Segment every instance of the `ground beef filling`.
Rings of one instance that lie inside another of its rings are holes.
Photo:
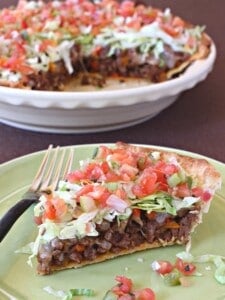
[[[36,73],[28,75],[27,84],[31,90],[40,90],[59,91],[65,89],[65,85],[71,80],[77,77],[81,78],[80,83],[82,85],[91,85],[99,87],[104,87],[106,81],[105,78],[112,77],[136,78],[149,80],[149,82],[161,82],[167,80],[167,72],[171,69],[176,68],[188,59],[191,55],[178,52],[175,53],[171,48],[167,46],[162,56],[162,60],[160,64],[155,62],[155,59],[152,54],[145,55],[144,60],[142,55],[135,49],[123,50],[119,50],[111,56],[108,55],[110,49],[106,47],[96,56],[92,55],[88,57],[83,57],[80,48],[76,45],[71,51],[71,60],[74,72],[70,75],[62,61],[51,64],[48,72],[40,71]]]
[[[85,237],[81,239],[76,239],[78,238],[61,240],[56,237],[48,243],[40,246],[38,257],[38,272],[45,274],[49,274],[55,266],[66,266],[73,261],[78,266],[85,261],[94,261],[95,259],[103,254],[110,253],[120,253],[120,251],[133,248],[147,242],[149,243],[158,242],[163,246],[167,243],[171,241],[185,244],[188,240],[192,226],[198,219],[198,215],[197,211],[191,211],[184,209],[179,212],[178,216],[172,218],[167,214],[159,212],[155,218],[149,218],[143,211],[140,218],[136,218],[132,216],[127,220],[119,222],[116,220],[113,222],[104,221],[96,226],[99,236],[95,237]],[[173,226],[168,228],[168,224],[172,221],[179,226]]]

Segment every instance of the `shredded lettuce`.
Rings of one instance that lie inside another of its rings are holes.
[[[168,194],[163,192],[159,192],[145,197],[138,200],[133,201],[133,203],[132,207],[134,208],[138,208],[144,210],[145,210],[149,213],[153,211],[160,212],[164,212],[168,213],[172,215],[176,215],[176,208],[172,206],[172,201],[173,197]]]
[[[31,254],[33,253],[33,250],[34,242],[32,242],[28,244],[16,250],[15,249],[15,253]]]
[[[32,249],[32,253],[29,257],[27,262],[31,267],[32,265],[32,258],[36,256],[38,254],[38,250],[41,244],[48,242],[57,236],[59,236],[60,228],[60,224],[57,224],[53,222],[46,220],[44,224],[39,225],[39,232],[35,242],[30,244],[32,246],[31,251]]]
[[[65,291],[61,290],[56,290],[49,286],[47,286],[42,289],[49,294],[59,298],[64,299],[67,295],[67,293]]]
[[[103,300],[117,300],[117,296],[110,290],[109,291],[108,290],[104,296]]]
[[[98,236],[99,233],[96,231],[95,227],[94,219],[97,214],[97,210],[87,213],[83,213],[79,218],[69,222],[64,225],[58,236],[62,239],[68,239],[77,237],[81,238],[87,235],[88,236]]]
[[[77,288],[71,289],[67,292],[66,292],[63,290],[56,290],[53,288],[49,286],[47,286],[43,288],[44,291],[54,296],[62,299],[63,300],[72,300],[74,296],[85,296],[89,297],[94,296],[95,293],[93,289],[87,288]]]
[[[193,262],[194,258],[192,254],[188,252],[184,251],[183,252],[177,253],[176,256],[177,257],[181,259],[186,262],[190,263]]]
[[[185,198],[181,200],[179,199],[174,199],[172,200],[172,204],[175,208],[177,212],[178,211],[183,208],[187,208],[191,207],[191,206],[201,200],[200,199],[199,197],[194,197],[191,196],[187,197],[183,197]]]
[[[214,273],[214,277],[218,283],[219,282],[221,284],[225,284],[225,257],[223,256],[217,255],[207,254],[194,258],[195,263],[196,262],[202,263],[206,263],[210,262],[214,264],[216,268],[215,272]]]

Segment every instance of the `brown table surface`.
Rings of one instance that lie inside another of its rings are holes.
[[[200,83],[193,89],[182,94],[178,101],[155,117],[141,124],[124,129],[107,132],[86,134],[56,134],[40,133],[23,130],[0,124],[0,164],[17,157],[40,150],[45,149],[51,143],[55,145],[73,145],[91,143],[95,143],[114,142],[119,140],[127,142],[166,146],[170,147],[177,148],[199,153],[221,161],[225,163],[225,63],[224,59],[225,55],[225,37],[224,33],[225,27],[225,0],[182,0],[178,1],[172,0],[151,0],[151,5],[163,8],[170,7],[173,13],[177,14],[195,24],[206,25],[208,34],[212,37],[217,47],[217,58],[214,69],[204,82]],[[18,1],[0,0],[0,7],[15,3]]]

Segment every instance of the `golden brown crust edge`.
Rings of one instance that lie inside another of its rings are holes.
[[[204,33],[201,40],[198,51],[194,54],[190,56],[189,60],[188,60],[184,62],[176,68],[172,69],[167,72],[167,78],[170,79],[175,76],[181,73],[190,66],[193,62],[207,58],[210,52],[212,45],[212,41],[210,37],[206,34]]]

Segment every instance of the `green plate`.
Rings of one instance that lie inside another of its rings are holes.
[[[220,300],[225,299],[225,285],[218,284],[213,276],[214,266],[209,270],[208,265],[201,265],[197,266],[199,271],[203,274],[201,277],[190,277],[190,287],[175,286],[177,287],[168,287],[164,285],[161,278],[151,270],[151,262],[157,259],[166,259],[174,262],[176,253],[184,251],[184,247],[180,246],[175,246],[144,251],[105,262],[84,267],[80,269],[65,270],[48,276],[38,276],[35,271],[35,264],[33,268],[26,264],[27,259],[27,255],[21,254],[16,254],[15,250],[20,248],[35,238],[37,232],[36,227],[33,222],[32,206],[16,223],[8,235],[0,245],[0,299],[38,300],[42,299],[47,300],[59,299],[46,293],[42,288],[49,286],[58,290],[68,290],[71,288],[93,288],[97,294],[93,297],[78,297],[75,299],[86,299],[101,300],[108,289],[115,285],[115,275],[125,275],[133,280],[136,288],[151,287],[156,293],[157,300],[165,300],[188,299],[201,300],[201,299]],[[203,221],[193,233],[191,253],[194,255],[213,254],[225,255],[225,238],[224,234],[225,226],[225,200],[220,195],[225,195],[225,164],[211,159],[207,158],[217,169],[222,174],[223,180],[222,190],[214,197],[209,213],[204,216]],[[10,206],[14,204],[26,190],[29,186],[43,156],[44,151],[42,151],[13,160],[0,166],[0,216],[4,214]],[[87,145],[75,146],[75,157],[74,168],[79,160],[90,157],[97,145]],[[184,151],[159,147],[155,147],[169,151],[176,151],[183,154],[198,157],[202,157],[200,155]]]

